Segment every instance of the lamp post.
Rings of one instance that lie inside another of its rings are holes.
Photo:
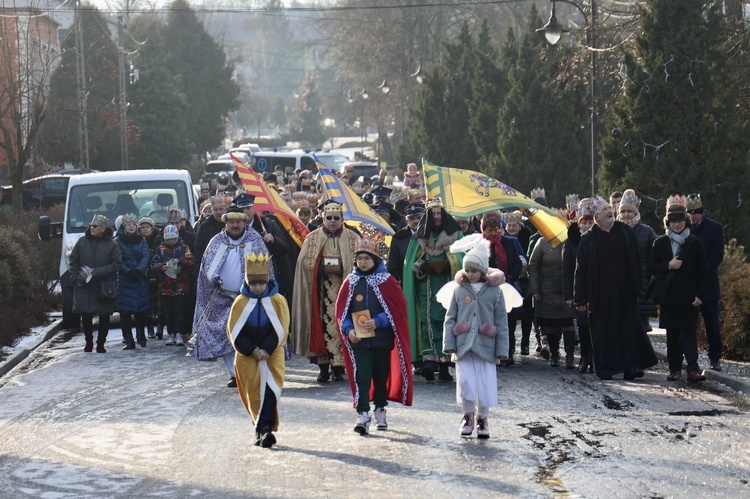
[[[365,101],[369,98],[369,94],[365,87],[362,91],[360,95],[363,100],[362,107],[362,111],[360,121],[361,137],[362,135],[361,144],[361,158],[364,158],[364,145],[366,133],[365,128],[364,122],[365,106]]]
[[[558,23],[555,13],[556,2],[569,4],[577,8],[583,16],[586,23],[586,47],[590,53],[590,69],[591,73],[590,92],[590,100],[591,112],[590,117],[591,139],[591,180],[592,196],[596,196],[597,186],[596,176],[597,168],[597,148],[596,135],[597,123],[596,100],[596,56],[595,41],[596,1],[590,0],[590,17],[586,13],[580,3],[570,0],[550,0],[552,4],[552,9],[550,17],[546,25],[536,31],[543,32],[549,44],[555,45],[564,33],[570,32]]]

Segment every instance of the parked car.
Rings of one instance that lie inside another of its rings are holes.
[[[354,171],[353,176],[354,180],[363,177],[366,179],[371,179],[379,174],[379,167],[377,162],[365,161],[347,161],[340,166],[339,173],[343,176],[346,169],[351,167]]]
[[[228,157],[225,158],[213,160],[209,161],[206,165],[200,179],[200,183],[210,185],[212,180],[216,180],[221,175],[226,175],[229,179],[235,171],[235,167],[232,160]]]
[[[30,209],[47,208],[55,204],[61,203],[65,202],[67,194],[68,186],[71,176],[92,172],[87,170],[63,170],[57,173],[44,175],[27,180],[23,182],[23,205],[24,209]],[[12,186],[2,186],[2,204],[12,204]]]

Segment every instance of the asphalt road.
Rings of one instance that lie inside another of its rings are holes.
[[[297,356],[288,363],[277,446],[270,450],[253,446],[253,426],[235,390],[224,386],[228,378],[222,362],[202,363],[184,355],[185,349],[150,340],[145,350],[120,351],[118,329],[111,332],[108,354],[83,353],[83,336],[62,333],[40,347],[0,381],[0,494],[3,498],[134,497],[459,497],[746,497],[750,496],[750,422],[747,399],[711,379],[701,386],[667,382],[663,362],[639,381],[605,380],[548,365],[537,357],[520,357],[517,365],[499,371],[500,405],[490,413],[491,440],[463,439],[458,436],[461,412],[455,401],[455,384],[448,382],[427,383],[417,377],[413,407],[388,406],[389,430],[361,437],[352,430],[356,420],[347,383],[316,384],[316,369]]]

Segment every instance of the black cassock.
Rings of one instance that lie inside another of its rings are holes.
[[[648,368],[656,364],[657,359],[638,312],[637,301],[642,281],[636,238],[631,228],[620,222],[616,222],[610,232],[606,232],[595,226],[582,237],[577,254],[574,300],[575,304],[588,304],[594,356],[594,366],[598,376],[605,377],[631,370]]]

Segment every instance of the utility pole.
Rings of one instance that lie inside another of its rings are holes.
[[[79,146],[79,164],[82,168],[89,169],[89,147],[87,123],[87,107],[86,103],[87,97],[85,71],[85,56],[83,38],[83,31],[82,14],[80,8],[81,0],[77,0],[76,5],[75,14],[77,18],[76,47],[76,73],[77,91],[79,115],[78,124]]]
[[[120,132],[121,158],[121,170],[129,170],[128,136],[127,117],[127,105],[126,88],[127,82],[125,70],[124,27],[122,16],[118,16],[118,62],[119,84],[119,110]]]

